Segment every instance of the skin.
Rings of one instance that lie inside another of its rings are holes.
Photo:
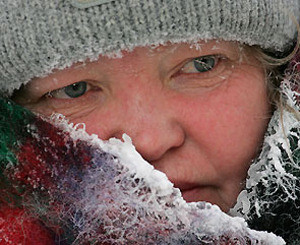
[[[101,139],[120,138],[124,132],[131,137],[138,152],[157,169],[164,172],[176,187],[180,188],[186,201],[206,201],[219,205],[225,213],[233,206],[243,186],[251,160],[256,156],[260,148],[270,115],[271,108],[268,100],[264,69],[254,57],[249,47],[242,49],[236,42],[208,41],[192,46],[188,44],[172,44],[156,47],[139,47],[130,52],[123,52],[122,58],[99,57],[98,61],[75,64],[70,68],[60,71],[56,71],[47,77],[34,79],[13,97],[17,102],[34,111],[46,115],[56,112],[63,114],[75,123],[85,123],[88,132],[98,134]],[[63,87],[80,81],[86,81],[88,85],[87,92],[76,98],[68,98]],[[194,59],[205,55],[217,63],[208,71],[200,72],[194,68]]]

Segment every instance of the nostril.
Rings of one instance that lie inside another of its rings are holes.
[[[133,140],[133,144],[135,145],[137,151],[141,154],[143,158],[155,167],[159,165],[160,165],[162,159],[165,159],[167,155],[169,156],[175,154],[183,146],[185,141],[185,137],[182,137],[182,141],[175,138],[172,139],[172,137],[167,137],[162,135],[161,138],[157,137],[155,142],[152,142],[147,145],[141,145],[140,143],[136,143]]]
[[[157,167],[161,165],[162,160],[166,158],[167,155],[172,155],[176,153],[176,151],[180,149],[182,145],[178,145],[180,146],[175,146],[170,148],[166,148],[166,149],[163,148],[162,147],[160,152],[156,152],[156,154],[152,154],[147,156],[148,155],[143,155],[141,154],[144,159],[156,168]]]

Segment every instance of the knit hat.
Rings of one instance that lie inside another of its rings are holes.
[[[156,45],[163,44],[167,42],[195,42],[199,40],[221,39],[232,41],[236,41],[250,45],[258,45],[263,48],[272,51],[284,51],[291,47],[296,35],[296,25],[295,20],[299,22],[300,8],[300,0],[153,0],[8,0],[0,0],[0,92],[7,95],[35,77],[45,76],[55,69],[63,69],[70,66],[74,63],[88,59],[95,60],[100,55],[117,55],[122,50],[131,50],[137,46]]]

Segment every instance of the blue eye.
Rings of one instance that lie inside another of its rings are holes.
[[[198,72],[206,72],[214,68],[215,64],[216,64],[216,58],[213,56],[203,56],[205,57],[200,57],[196,58],[193,60],[193,64],[195,68]]]
[[[184,65],[181,69],[181,73],[191,74],[204,73],[214,69],[216,66],[220,58],[219,56],[215,55],[209,55],[205,56],[202,56],[195,58],[192,59]]]
[[[87,83],[83,81],[79,82],[78,82],[65,87],[64,90],[65,94],[71,98],[76,98],[82,96],[87,90]]]
[[[74,83],[68,86],[58,89],[52,91],[47,94],[47,97],[50,97],[60,99],[72,99],[77,98],[83,95],[91,89],[91,87],[88,82],[84,81],[79,81],[81,82]]]

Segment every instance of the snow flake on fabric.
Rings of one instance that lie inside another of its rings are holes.
[[[23,225],[26,232],[26,239],[30,242],[37,238],[44,239],[53,237],[53,244],[116,244],[120,245],[125,244],[156,244],[214,244],[218,245],[235,244],[245,245],[249,244],[280,245],[285,243],[282,239],[269,233],[250,230],[242,218],[232,218],[224,213],[216,206],[203,202],[187,204],[182,198],[179,190],[175,188],[163,173],[156,170],[141,157],[135,150],[128,136],[123,136],[123,141],[115,139],[107,141],[102,141],[95,135],[89,135],[84,131],[84,127],[76,127],[67,123],[61,116],[52,118],[50,122],[34,115],[9,101],[0,100],[0,122],[5,121],[0,126],[1,157],[0,162],[0,181],[1,185],[0,194],[0,219],[5,223],[7,219],[6,213],[16,213],[29,218],[28,222]],[[0,237],[5,237],[5,241],[12,242],[15,237],[22,237],[22,233],[14,233],[1,229]],[[27,223],[34,227],[39,224],[42,229],[26,229]]]

